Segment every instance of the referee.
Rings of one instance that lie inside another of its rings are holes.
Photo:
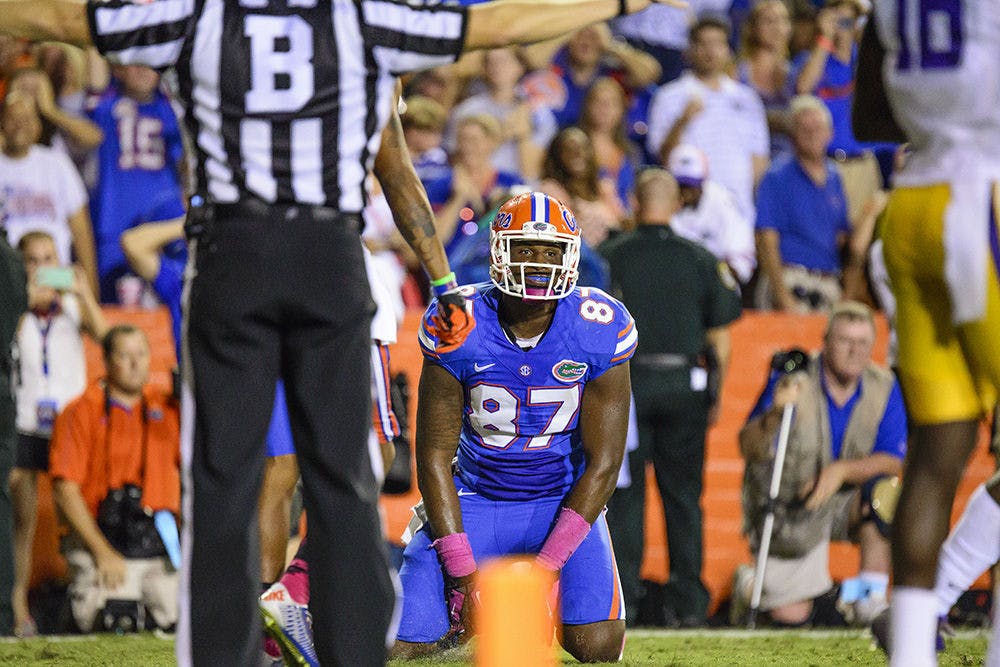
[[[96,47],[114,62],[176,68],[188,128],[197,152],[197,188],[187,224],[192,241],[187,304],[183,441],[184,495],[184,563],[176,656],[181,665],[249,665],[259,656],[260,628],[255,618],[258,563],[255,511],[263,460],[262,447],[277,376],[284,378],[310,522],[311,604],[318,656],[324,665],[383,664],[394,597],[377,515],[377,492],[365,445],[369,418],[369,322],[373,311],[359,241],[364,178],[379,147],[380,132],[388,117],[396,74],[452,63],[462,51],[543,40],[613,16],[645,9],[653,0],[503,0],[464,8],[427,0],[171,0],[137,4],[121,0],[0,0],[0,32],[36,40],[55,40]],[[462,336],[465,309],[447,307],[441,318],[445,336]],[[428,267],[443,292],[451,283]]]

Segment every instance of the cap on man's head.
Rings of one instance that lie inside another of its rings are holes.
[[[671,151],[668,160],[668,170],[680,186],[700,187],[708,174],[708,159],[701,150],[690,144],[680,144]]]

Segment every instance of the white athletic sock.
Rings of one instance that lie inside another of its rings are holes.
[[[883,612],[889,605],[888,600],[888,589],[889,577],[887,573],[872,571],[861,571],[857,578],[859,585],[859,593],[858,598],[853,605],[854,616],[852,624],[859,626],[869,626],[879,614]]]
[[[967,590],[982,573],[1000,559],[1000,507],[987,491],[984,485],[979,485],[971,495],[962,516],[943,544],[940,552],[934,592],[938,600],[938,615],[946,615],[962,593]]]
[[[891,645],[890,667],[931,667],[937,664],[935,647],[937,624],[937,599],[933,590],[927,589],[895,586],[892,593],[890,617]]]
[[[861,571],[857,577],[863,585],[867,595],[886,595],[889,581],[889,577],[888,573],[872,571]]]

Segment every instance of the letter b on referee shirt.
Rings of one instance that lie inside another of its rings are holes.
[[[302,108],[314,95],[313,42],[312,27],[299,16],[276,16],[250,15],[245,18],[245,35],[250,38],[251,52],[251,88],[246,95],[245,104],[247,113],[293,112]]]

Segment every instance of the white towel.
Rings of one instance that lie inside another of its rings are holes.
[[[626,438],[626,445],[623,459],[616,484],[616,488],[627,488],[631,486],[631,478],[629,464],[629,452],[634,451],[638,448],[639,441],[638,436],[638,429],[634,396],[630,395],[630,400],[629,421]]]
[[[944,273],[952,303],[952,318],[956,325],[982,319],[986,314],[987,274],[989,257],[990,183],[977,164],[973,163],[966,166],[960,178],[956,176],[951,183],[951,199],[945,213],[943,237],[944,251]]]
[[[401,541],[404,546],[408,545],[414,536],[428,520],[422,498],[411,510],[413,514],[401,537]]]

